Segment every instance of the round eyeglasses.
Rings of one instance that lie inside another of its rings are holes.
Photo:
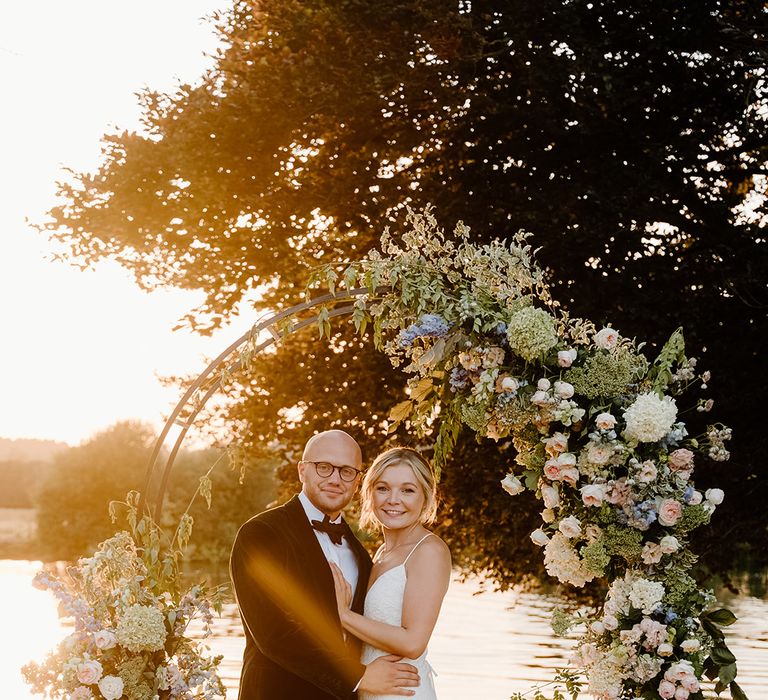
[[[301,460],[305,463],[309,463],[314,465],[317,475],[322,478],[326,478],[331,476],[334,470],[338,470],[340,478],[346,482],[352,482],[362,471],[350,466],[341,466],[335,465],[329,462],[322,461],[312,462],[314,461]]]

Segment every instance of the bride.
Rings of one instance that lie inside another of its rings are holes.
[[[449,584],[452,560],[447,545],[423,526],[434,521],[437,506],[435,477],[427,461],[414,449],[397,447],[381,453],[366,473],[362,486],[362,503],[361,526],[368,528],[378,526],[383,530],[384,542],[375,555],[363,615],[351,611],[352,590],[339,568],[332,566],[341,623],[347,631],[364,642],[361,660],[365,665],[382,655],[395,654],[418,668],[421,681],[412,696],[420,700],[436,700],[431,668],[426,658],[426,649]],[[397,697],[360,693],[360,700],[389,700]]]

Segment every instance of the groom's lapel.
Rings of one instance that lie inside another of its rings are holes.
[[[325,555],[298,497],[294,496],[285,506],[291,515],[297,547],[301,553],[305,569],[308,573],[316,592],[321,593],[326,598],[335,602],[335,593],[332,574]]]

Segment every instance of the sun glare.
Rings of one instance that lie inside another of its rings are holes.
[[[40,661],[66,636],[70,633],[58,618],[56,602],[50,592],[33,588],[31,584],[34,576],[41,566],[40,562],[2,560],[0,564],[0,578],[4,600],[13,602],[4,608],[4,629],[13,631],[13,644],[5,644],[0,663],[0,676],[4,679],[3,697],[21,700],[34,697],[21,677],[20,668],[31,660]]]

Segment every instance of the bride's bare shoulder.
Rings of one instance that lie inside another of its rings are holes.
[[[427,559],[434,562],[436,560],[451,563],[451,553],[446,543],[440,537],[431,532],[416,549],[413,553],[413,559],[418,556],[422,559]]]

